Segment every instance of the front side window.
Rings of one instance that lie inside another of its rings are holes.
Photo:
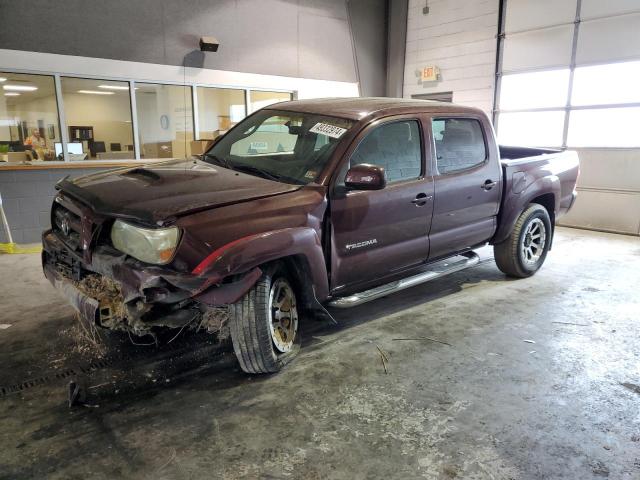
[[[314,181],[322,170],[339,142],[353,125],[353,121],[345,119],[305,113],[270,110],[264,110],[245,119],[220,139],[204,156],[204,160],[232,169],[287,183],[304,184]]]
[[[442,174],[452,173],[474,167],[484,163],[487,155],[482,128],[479,121],[474,119],[448,118],[438,118],[432,120],[432,127],[437,163],[438,172]]]
[[[391,183],[419,178],[421,174],[421,152],[420,129],[418,122],[413,120],[388,123],[379,126],[365,137],[360,143],[352,155],[350,161],[350,166],[361,164],[373,164],[384,168],[387,182]]]

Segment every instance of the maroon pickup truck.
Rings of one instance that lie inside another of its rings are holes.
[[[201,157],[120,169],[59,182],[51,216],[52,228],[43,234],[43,266],[46,277],[61,290],[85,321],[139,335],[152,335],[160,329],[203,329],[221,335],[229,334],[242,370],[252,373],[276,372],[299,351],[302,318],[329,314],[325,307],[350,307],[476,264],[479,258],[472,249],[492,243],[497,265],[507,276],[528,277],[540,269],[552,244],[555,221],[572,207],[580,164],[575,152],[498,146],[488,117],[480,110],[444,103],[382,98],[356,98],[284,102],[256,111],[225,134]]]

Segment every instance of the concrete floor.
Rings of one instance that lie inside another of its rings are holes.
[[[72,353],[73,341],[65,332],[74,324],[72,312],[42,278],[37,255],[0,255],[0,277],[3,282],[0,323],[12,325],[0,331],[0,459],[0,478],[132,478],[175,479],[200,478],[401,479],[424,478],[502,479],[591,478],[640,479],[640,240],[636,238],[560,228],[546,264],[536,276],[523,280],[507,280],[491,262],[352,310],[335,312],[341,324],[337,327],[315,322],[308,327],[299,359],[276,376],[250,377],[241,373],[227,347],[187,335],[160,349],[153,346],[132,346],[127,338],[113,337],[107,357],[98,363],[88,354]],[[65,387],[71,377],[89,388],[88,407],[67,408]],[[376,343],[390,355],[389,374],[383,371]],[[422,340],[393,340],[427,336],[445,343]]]

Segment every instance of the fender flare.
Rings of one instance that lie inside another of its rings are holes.
[[[227,277],[248,272],[268,262],[292,256],[302,256],[306,261],[311,277],[311,281],[316,298],[321,301],[328,296],[328,278],[325,259],[320,238],[315,230],[310,227],[293,227],[250,235],[241,238],[222,246],[211,253],[193,270],[193,274],[215,278],[220,281]],[[247,289],[252,288],[252,283]]]
[[[525,187],[521,192],[517,193],[512,190],[505,194],[510,195],[510,199],[503,204],[498,220],[498,228],[490,243],[494,244],[501,243],[511,234],[520,215],[534,199],[547,194],[553,194],[554,198],[554,210],[551,214],[552,218],[556,215],[560,208],[561,194],[561,186],[559,177],[555,175],[548,175],[534,181]]]

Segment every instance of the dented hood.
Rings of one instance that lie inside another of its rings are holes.
[[[290,192],[297,190],[302,186],[283,183],[231,170],[200,161],[186,160],[179,160],[115,170],[88,175],[71,180],[65,178],[57,184],[57,188],[83,202],[98,214],[132,219],[150,225],[161,225],[172,222],[176,217],[188,213]]]

